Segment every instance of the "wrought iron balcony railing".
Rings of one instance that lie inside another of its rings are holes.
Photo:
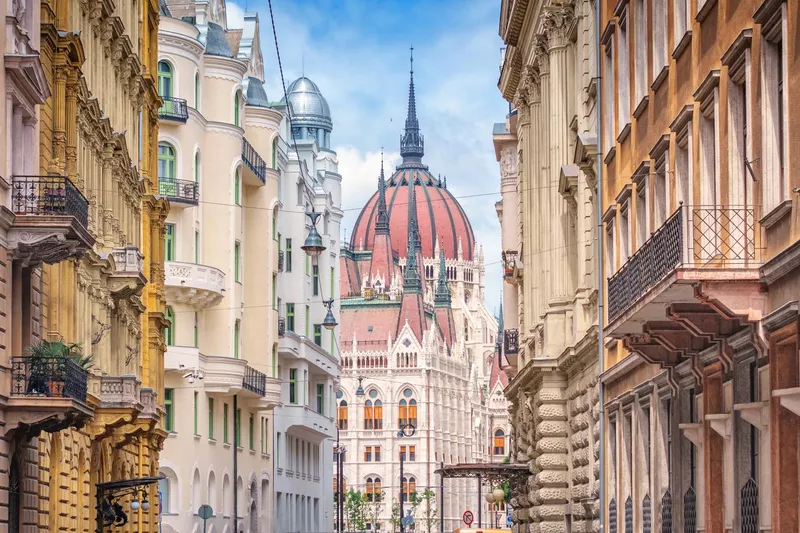
[[[12,357],[10,396],[71,398],[85,404],[88,385],[87,372],[75,362],[65,357]]]
[[[88,201],[84,196],[67,177],[54,175],[45,176],[12,176],[12,210],[17,215],[72,216],[85,228],[88,224]]]
[[[503,333],[503,341],[504,353],[509,354],[513,354],[518,353],[519,349],[519,333],[518,329],[506,329]]]
[[[159,178],[159,194],[167,197],[172,200],[197,205],[199,202],[199,190],[198,183],[194,181],[163,178]]]
[[[278,255],[278,267],[277,267],[279,272],[283,272],[284,270],[284,259],[285,255],[283,250],[279,250]]]
[[[284,317],[279,317],[278,322],[278,333],[279,337],[281,337],[285,335],[286,329],[286,322]]]
[[[266,386],[267,378],[265,374],[256,370],[250,366],[246,366],[243,381],[243,388],[264,397],[266,391]]]
[[[267,166],[265,162],[252,145],[244,138],[242,138],[242,158],[245,164],[258,178],[262,183],[266,183],[266,170]]]
[[[163,103],[159,110],[159,117],[170,120],[180,121],[185,123],[188,119],[188,110],[187,103],[185,99],[170,97],[162,97]]]
[[[681,206],[622,266],[608,281],[608,321],[613,321],[626,311],[650,290],[678,268],[707,269],[756,268],[762,260],[762,240],[758,223],[758,207]]]

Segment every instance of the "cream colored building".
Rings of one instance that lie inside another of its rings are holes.
[[[597,128],[595,113],[597,88],[594,49],[597,36],[593,3],[587,0],[513,2],[506,0],[501,3],[500,34],[506,44],[499,84],[503,96],[516,107],[503,123],[494,126],[494,141],[501,172],[502,200],[497,207],[503,229],[504,271],[504,352],[507,371],[512,378],[504,393],[512,404],[512,462],[528,463],[531,471],[526,489],[512,492],[513,530],[549,533],[597,530],[599,477],[597,278],[595,259],[596,207],[595,191]]]
[[[211,505],[214,515],[208,522],[209,532],[273,530],[273,473],[272,408],[280,402],[276,349],[278,329],[275,280],[279,259],[277,226],[279,174],[274,153],[283,114],[269,106],[263,87],[264,74],[259,38],[259,17],[246,14],[243,28],[228,28],[224,1],[168,1],[163,9],[159,37],[159,92],[163,99],[159,140],[159,193],[171,202],[167,221],[165,277],[167,305],[165,401],[167,438],[159,469],[168,477],[161,485],[163,508],[162,531],[190,533],[203,526],[196,514],[201,505]]]

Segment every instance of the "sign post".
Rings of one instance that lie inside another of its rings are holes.
[[[213,516],[213,508],[209,505],[201,505],[198,510],[198,515],[203,521],[203,533],[206,533],[207,520]]]
[[[471,511],[467,510],[468,511],[465,511],[462,518],[464,523],[468,526],[469,526],[473,523],[474,519],[473,513]]]

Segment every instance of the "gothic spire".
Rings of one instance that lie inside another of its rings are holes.
[[[403,159],[401,166],[407,168],[422,167],[422,158],[424,154],[424,139],[421,134],[416,112],[415,94],[413,74],[413,46],[411,46],[411,63],[407,115],[404,132],[401,138],[401,147],[400,152]]]
[[[435,307],[451,307],[451,295],[446,275],[445,252],[442,245],[439,252],[440,262],[438,277],[434,299]]]
[[[385,235],[389,235],[389,220],[387,210],[385,192],[386,185],[384,172],[383,149],[381,155],[381,167],[378,187],[379,193],[378,198],[375,231],[376,236],[380,234]]]
[[[406,265],[404,275],[403,287],[404,293],[411,294],[420,294],[422,290],[421,281],[418,270],[417,257],[416,242],[418,238],[417,233],[418,232],[417,225],[415,199],[415,188],[412,182],[408,188],[408,239]]]

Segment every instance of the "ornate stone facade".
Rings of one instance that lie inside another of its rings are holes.
[[[146,0],[132,6],[127,2],[50,1],[12,1],[15,18],[5,20],[15,39],[5,43],[6,75],[18,85],[7,96],[13,115],[3,119],[17,124],[7,146],[3,203],[0,241],[5,297],[1,308],[3,339],[0,360],[11,389],[1,391],[0,420],[5,438],[0,445],[0,501],[7,512],[0,513],[0,527],[12,532],[61,531],[94,532],[97,483],[155,475],[165,432],[159,428],[163,387],[163,225],[168,209],[167,201],[155,199],[149,176],[155,166],[159,100],[154,81],[158,1]],[[35,391],[36,367],[27,350],[42,339],[78,344],[93,364],[88,372],[66,362],[52,368],[48,392]],[[144,531],[156,528],[158,505],[134,513],[123,500],[130,519],[122,531]],[[158,500],[155,486],[145,489],[151,503]]]
[[[528,464],[531,472],[526,491],[512,493],[512,529],[517,532],[560,533],[570,531],[591,532],[599,530],[599,409],[597,299],[595,248],[595,191],[591,188],[596,140],[595,93],[591,91],[596,74],[591,56],[596,34],[593,3],[579,0],[557,3],[547,1],[501,2],[501,34],[507,45],[501,70],[500,91],[516,107],[504,122],[494,126],[494,143],[501,170],[502,201],[496,205],[502,228],[505,271],[504,298],[504,362],[513,378],[505,391],[513,406],[509,409],[513,430],[512,458],[515,462]],[[512,153],[519,165],[510,164]]]

